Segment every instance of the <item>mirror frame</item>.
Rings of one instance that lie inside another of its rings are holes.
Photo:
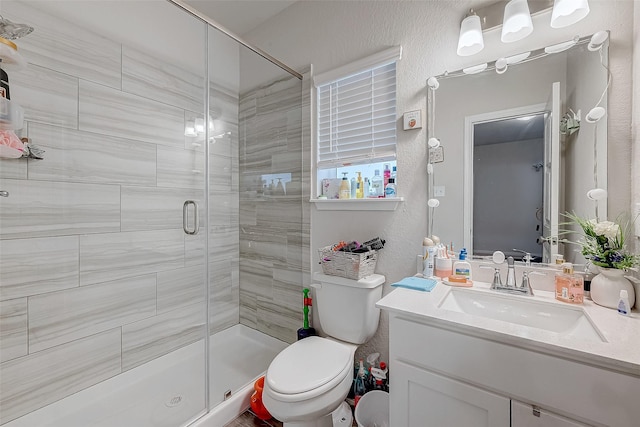
[[[484,72],[496,71],[496,63],[500,66],[504,65],[505,58],[500,58],[495,61],[487,63],[485,68],[483,64],[451,72],[446,72],[440,75],[431,77],[427,80],[427,123],[428,129],[427,138],[430,142],[437,139],[435,116],[436,108],[436,92],[440,85],[441,80]],[[521,54],[513,55],[508,58],[525,57],[521,61],[509,63],[514,67],[545,57],[557,54],[578,46],[585,45],[590,42],[592,35],[580,38],[576,37],[569,41],[556,44],[547,48],[542,48]],[[600,134],[604,137],[597,141],[597,148],[594,143],[595,156],[597,172],[594,178],[599,188],[607,189],[607,168],[606,161],[602,161],[602,149],[606,160],[607,152],[607,117],[605,117],[605,125]],[[609,37],[598,50],[589,48],[590,51],[599,50],[600,61],[606,73],[606,83],[601,99],[592,107],[599,106],[608,107],[608,92],[611,81],[611,73],[608,62]],[[434,163],[431,156],[433,149],[428,145],[427,176],[428,197],[430,201],[435,198],[434,190],[435,176]],[[468,197],[464,195],[463,217],[465,221],[463,236],[465,244],[469,241],[467,237],[472,219],[471,213],[468,209]],[[464,192],[466,192],[473,180],[468,167],[470,160],[466,155],[464,159]],[[596,216],[606,218],[607,204],[606,200],[595,201]],[[432,235],[435,209],[429,204],[427,235]],[[557,235],[545,236],[546,240],[555,245],[561,244],[562,240]],[[552,49],[565,44],[569,47],[556,51]],[[558,222],[562,225],[562,212],[559,212]],[[583,124],[588,111],[582,111]],[[479,72],[468,72],[469,69],[480,68]],[[472,249],[468,248],[470,255],[472,255]],[[584,261],[581,258],[573,261]],[[601,162],[597,161],[599,156]],[[464,147],[464,152],[468,149]]]

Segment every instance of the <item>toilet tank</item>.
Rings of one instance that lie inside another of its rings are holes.
[[[382,296],[382,291],[385,277],[377,274],[370,275],[360,280],[355,280],[315,273],[314,277],[315,301],[317,317],[321,328],[324,333],[340,340],[358,344],[363,344],[373,337],[377,329],[380,315],[380,309],[376,308],[375,304]]]

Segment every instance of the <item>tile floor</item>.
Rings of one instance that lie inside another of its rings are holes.
[[[284,425],[279,421],[273,419],[266,421],[261,420],[250,411],[252,410],[248,410],[231,422],[225,425],[224,427],[281,427]],[[357,427],[357,424],[354,418],[352,426]]]
[[[248,410],[231,422],[225,425],[224,427],[281,427],[284,425],[282,423],[274,419],[266,421],[262,421],[249,410]]]

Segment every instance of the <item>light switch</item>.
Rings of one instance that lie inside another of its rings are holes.
[[[415,110],[417,111],[412,111],[404,113],[403,118],[403,129],[406,130],[418,129],[422,128],[422,110]]]

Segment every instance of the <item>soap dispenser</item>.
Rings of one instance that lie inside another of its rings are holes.
[[[348,178],[347,177],[347,172],[343,172],[343,176],[339,189],[339,199],[350,199],[351,193],[351,191]]]
[[[453,275],[458,276],[466,276],[467,280],[472,280],[472,269],[470,263],[466,261],[467,255],[466,249],[464,247],[459,254],[459,258],[453,265]]]

